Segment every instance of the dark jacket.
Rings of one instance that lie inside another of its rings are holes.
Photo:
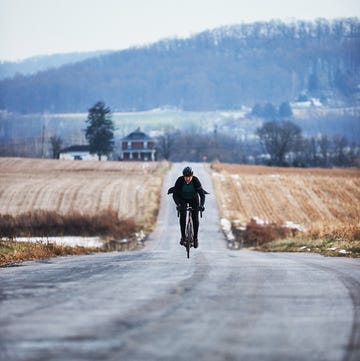
[[[184,176],[180,176],[176,181],[174,187],[169,188],[168,193],[169,194],[173,193],[174,197],[174,199],[181,199],[182,197],[182,187],[185,182]],[[203,189],[201,184],[199,180],[196,176],[193,176],[192,181],[193,182],[196,193],[200,196],[200,205],[203,206],[205,202],[205,194],[209,194],[208,192]]]

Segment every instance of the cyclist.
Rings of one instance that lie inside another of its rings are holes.
[[[191,167],[188,166],[183,169],[183,176],[180,176],[176,181],[175,186],[169,189],[168,193],[173,193],[173,198],[177,206],[177,208],[180,213],[180,224],[181,236],[180,245],[185,245],[186,211],[187,204],[193,208],[192,216],[194,228],[194,248],[198,247],[199,212],[200,211],[204,211],[205,197],[206,192],[203,188],[198,178],[193,175],[193,171]]]

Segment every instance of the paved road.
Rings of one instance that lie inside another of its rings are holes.
[[[185,249],[178,245],[179,232],[175,210],[170,197],[164,195],[158,223],[144,250],[134,252],[112,253],[89,256],[59,258],[41,262],[28,262],[19,267],[0,269],[0,360],[75,360],[127,360],[131,361],[178,360],[230,361],[235,360],[308,360],[341,361],[360,360],[360,259],[329,258],[308,254],[276,254],[227,250],[219,225],[217,209],[209,177],[201,165],[194,165],[195,172],[199,175],[205,188],[212,193],[208,198],[200,232],[200,247],[186,260]],[[180,173],[183,165],[177,164],[165,178],[163,194]]]

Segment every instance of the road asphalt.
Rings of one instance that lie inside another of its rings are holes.
[[[161,206],[155,230],[149,237],[144,248],[138,251],[106,253],[87,256],[65,257],[23,263],[14,267],[0,268],[0,361],[83,360],[171,361],[184,360],[229,361],[287,360],[360,361],[360,259],[331,258],[313,254],[296,253],[264,253],[245,250],[233,251],[228,249],[220,226],[218,210],[210,177],[205,164],[192,164],[194,171],[210,194],[207,198],[204,215],[200,221],[199,248],[191,251],[190,259],[186,258],[185,248],[179,245],[179,226],[173,201],[166,193],[176,180],[185,164],[175,164],[164,179]]]

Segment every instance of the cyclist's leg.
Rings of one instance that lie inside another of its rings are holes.
[[[184,239],[185,239],[185,235],[186,217],[186,204],[184,204],[184,201],[175,193],[173,193],[173,199],[176,205],[180,205],[181,206],[179,224],[180,224],[181,238]]]
[[[185,208],[180,211],[180,223],[181,237],[184,238],[185,238],[185,234],[186,220],[186,208]]]

